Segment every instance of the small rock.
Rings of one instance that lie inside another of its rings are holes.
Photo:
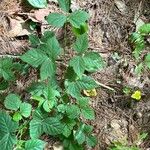
[[[142,113],[141,112],[137,112],[137,116],[138,118],[142,118]]]

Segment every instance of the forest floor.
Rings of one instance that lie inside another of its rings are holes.
[[[94,74],[93,77],[99,82],[106,85],[97,90],[97,96],[92,99],[92,106],[95,110],[96,114],[96,119],[90,122],[94,127],[95,131],[94,132],[97,136],[99,143],[93,150],[104,150],[114,141],[126,141],[130,145],[136,143],[144,150],[150,148],[150,138],[148,138],[142,142],[137,142],[140,134],[144,132],[150,134],[150,70],[145,70],[141,75],[137,75],[133,72],[136,66],[136,62],[132,55],[133,50],[129,43],[129,35],[136,30],[137,23],[136,19],[141,20],[146,23],[150,22],[150,0],[123,0],[125,1],[117,0],[72,0],[72,9],[76,9],[78,8],[86,10],[90,13],[89,30],[89,36],[90,42],[89,49],[99,52],[106,62],[107,66],[106,68]],[[51,0],[47,9],[41,10],[36,10],[17,0],[0,0],[0,57],[6,56],[6,55],[14,57],[26,51],[29,47],[28,40],[28,36],[31,32],[27,24],[31,20],[37,22],[38,28],[36,32],[40,35],[47,29],[55,30],[48,26],[45,22],[43,16],[47,15],[51,12],[55,12],[59,10],[55,2]],[[132,91],[139,90],[142,92],[142,97],[140,101],[137,101],[131,98],[131,94],[128,95],[124,93],[125,87],[130,87]],[[22,85],[26,84],[25,78],[18,81],[17,90],[22,91]],[[61,30],[56,30],[58,39],[62,40],[64,35]],[[70,35],[69,29],[68,29],[66,34]],[[68,59],[71,54],[68,54]],[[32,78],[33,74],[30,75]]]

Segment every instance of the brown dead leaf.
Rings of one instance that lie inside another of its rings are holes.
[[[10,24],[10,29],[8,33],[9,35],[9,37],[15,37],[16,36],[23,30],[22,27],[21,23],[24,21],[20,19],[22,18],[18,19],[20,20],[16,19],[9,18]]]
[[[20,17],[16,17],[15,19],[9,18],[10,23],[9,26],[10,30],[8,32],[8,36],[10,37],[14,37],[27,35],[31,34],[31,32],[30,28],[29,28],[27,23]]]
[[[39,22],[44,22],[45,20],[45,16],[48,16],[50,12],[51,11],[47,8],[45,9],[43,9],[35,10],[34,15],[35,19]]]

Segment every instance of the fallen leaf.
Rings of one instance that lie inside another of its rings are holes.
[[[35,19],[40,22],[44,22],[45,20],[45,16],[48,16],[50,12],[51,11],[47,8],[45,9],[43,9],[35,10],[34,15]]]
[[[9,26],[10,30],[8,32],[8,36],[10,37],[14,37],[27,35],[31,34],[31,31],[28,24],[24,21],[26,20],[24,20],[20,17],[16,17],[15,19],[9,18],[10,24]]]
[[[18,19],[15,19],[9,18],[10,24],[10,29],[8,33],[9,35],[9,37],[14,37],[21,33],[22,29],[23,31],[22,27],[21,22],[22,24],[22,20]]]
[[[136,100],[140,100],[141,98],[141,91],[138,90],[134,92],[131,96],[131,98],[135,99]]]
[[[97,96],[97,92],[96,89],[91,89],[93,90],[83,90],[83,92],[86,96],[90,97],[94,97]]]

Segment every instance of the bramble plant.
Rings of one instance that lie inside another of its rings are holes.
[[[27,64],[39,71],[39,79],[37,83],[33,83],[27,90],[31,96],[28,102],[14,93],[9,93],[4,100],[4,105],[7,110],[0,111],[0,149],[7,150],[17,149],[18,150],[40,150],[44,149],[46,143],[39,138],[44,134],[58,138],[63,144],[65,150],[81,150],[85,149],[85,146],[94,147],[98,141],[93,134],[93,127],[85,122],[85,120],[92,120],[96,117],[94,111],[89,104],[90,98],[82,95],[83,90],[92,90],[100,86],[94,79],[86,74],[86,72],[95,72],[104,67],[104,63],[100,55],[96,52],[88,51],[88,36],[87,31],[88,27],[86,22],[89,18],[89,14],[85,11],[79,10],[70,13],[70,0],[58,0],[59,6],[64,12],[64,14],[54,13],[49,14],[46,19],[49,24],[58,27],[63,27],[68,23],[72,28],[73,32],[76,37],[76,40],[72,47],[76,54],[73,58],[71,58],[64,73],[64,78],[61,77],[62,81],[58,81],[56,77],[57,65],[58,64],[57,59],[62,55],[62,49],[54,33],[50,31],[46,31],[40,39],[35,35],[30,35],[29,39],[34,48],[29,50],[19,58],[21,59],[20,66],[26,65]],[[0,63],[0,76],[3,81],[11,79],[15,74],[16,71],[13,63],[11,59],[4,58],[0,60],[4,63]],[[28,0],[31,5],[38,8],[46,7],[47,1]],[[63,85],[58,83],[63,81]],[[20,69],[21,72],[24,69]]]

